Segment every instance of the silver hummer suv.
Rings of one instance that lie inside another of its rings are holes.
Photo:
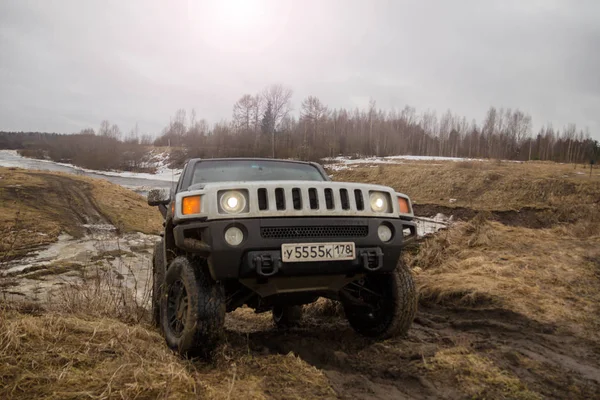
[[[218,343],[223,330],[225,314],[245,305],[254,309],[257,313],[271,311],[275,325],[282,329],[301,323],[303,306],[323,297],[341,302],[350,326],[362,335],[382,339],[406,333],[416,313],[416,293],[411,273],[400,261],[402,246],[417,237],[410,198],[387,187],[367,184],[332,182],[320,164],[287,160],[230,158],[226,159],[192,159],[187,162],[174,191],[157,190],[149,192],[148,203],[158,207],[165,219],[163,237],[154,250],[153,263],[153,318],[165,336],[168,346],[182,355],[209,355]]]

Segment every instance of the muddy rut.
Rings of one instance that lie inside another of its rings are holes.
[[[59,220],[68,232],[77,236],[87,233],[95,226],[107,226],[111,224],[109,218],[103,214],[96,204],[91,193],[91,188],[85,183],[75,184],[69,177],[52,174],[39,173],[38,176],[44,180],[46,186],[42,192],[35,186],[13,187],[5,189],[14,191],[11,197],[18,199],[21,204],[44,211],[44,214]]]
[[[455,366],[457,373],[448,373],[449,368],[437,368],[436,354],[459,352],[461,359],[486,359],[501,371],[499,376],[508,373],[520,380],[532,394],[550,398],[588,399],[600,397],[600,350],[596,345],[574,337],[557,333],[557,327],[538,323],[514,312],[502,309],[484,309],[478,310],[435,308],[422,306],[408,336],[379,343],[357,336],[341,316],[327,317],[307,317],[303,326],[286,333],[276,331],[267,319],[237,318],[235,312],[228,320],[227,342],[234,346],[248,347],[255,358],[270,354],[295,354],[324,373],[338,397],[346,399],[457,399],[470,398],[464,387],[472,374],[477,379],[485,379],[485,372],[477,370],[478,364]],[[505,386],[495,386],[493,380],[498,378],[490,376],[485,389],[479,396],[489,398],[514,398],[518,392],[507,394]]]

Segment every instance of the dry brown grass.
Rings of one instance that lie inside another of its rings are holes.
[[[454,387],[460,388],[465,395],[470,398],[499,398],[519,400],[539,400],[543,398],[540,394],[533,392],[518,378],[508,371],[499,369],[492,361],[481,355],[473,353],[470,349],[460,346],[438,351],[428,362],[425,367],[434,374],[453,375],[450,379],[454,381]]]
[[[124,232],[141,232],[149,234],[158,234],[162,228],[162,217],[156,207],[152,207],[148,206],[146,199],[140,195],[132,191],[104,180],[97,180],[89,178],[85,178],[91,185],[91,194],[95,200],[99,209],[110,221],[115,226]]]
[[[459,207],[468,207],[480,210],[516,210],[526,207],[542,208],[555,207],[566,204],[597,204],[600,199],[600,170],[595,170],[594,175],[590,178],[587,171],[581,167],[574,169],[573,165],[537,162],[524,163],[468,161],[470,162],[456,162],[407,163],[399,165],[384,165],[385,174],[378,168],[361,168],[334,172],[334,180],[341,181],[376,183],[390,186],[401,192],[408,194],[414,202]],[[456,199],[455,203],[450,204],[448,199]]]
[[[224,345],[213,364],[183,360],[175,356],[164,344],[164,340],[155,329],[142,325],[129,325],[114,319],[91,318],[86,315],[68,315],[49,311],[37,316],[13,310],[0,310],[0,398],[7,399],[53,398],[58,399],[96,398],[183,399],[193,398],[226,399],[232,398],[261,399],[277,397],[300,398],[320,398],[333,397],[333,393],[322,373],[293,355],[269,355],[256,358],[240,349]]]
[[[599,322],[596,317],[600,311],[600,292],[598,288],[599,278],[600,238],[580,239],[568,234],[566,228],[550,229],[531,229],[505,226],[499,223],[478,219],[470,222],[457,224],[450,229],[426,240],[417,255],[406,255],[407,262],[413,267],[420,290],[421,301],[427,304],[467,307],[500,307],[519,313],[539,322],[552,324],[585,337],[598,339]]]
[[[118,284],[110,272],[99,271],[87,275],[82,282],[66,285],[45,304],[31,303],[0,303],[0,399],[52,398],[57,399],[100,398],[179,399],[196,398],[219,399],[241,398],[246,399],[285,398],[309,399],[335,397],[323,373],[292,354],[257,354],[251,351],[244,335],[234,334],[218,349],[212,362],[181,359],[168,349],[158,331],[146,322],[149,318],[144,296],[135,296],[136,291]],[[149,293],[149,288],[141,286],[136,293]]]

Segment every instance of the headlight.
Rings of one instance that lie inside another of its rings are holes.
[[[384,212],[388,210],[388,202],[387,198],[384,193],[378,192],[371,192],[370,195],[370,203],[372,211],[377,212]]]
[[[241,192],[237,191],[227,191],[222,194],[220,198],[220,203],[221,209],[227,213],[231,213],[231,214],[243,212],[246,208],[246,204],[247,204],[245,195]]]

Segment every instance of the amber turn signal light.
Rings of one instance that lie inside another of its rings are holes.
[[[201,205],[200,196],[191,196],[189,197],[184,197],[182,200],[182,215],[198,214],[200,213]]]
[[[408,201],[408,199],[400,197],[398,197],[398,199],[399,209],[400,213],[408,214],[410,213],[410,209]]]

